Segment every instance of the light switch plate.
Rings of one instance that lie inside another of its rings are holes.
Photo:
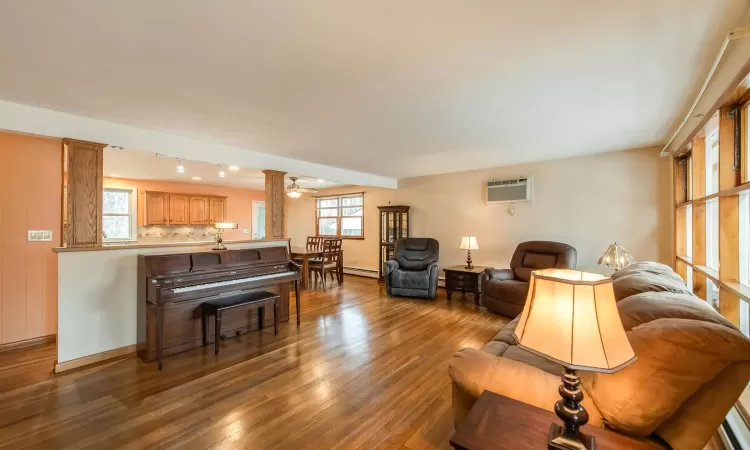
[[[241,234],[249,234],[249,229],[241,229]]]
[[[48,241],[52,241],[52,230],[28,230],[27,235],[27,241],[31,242]]]

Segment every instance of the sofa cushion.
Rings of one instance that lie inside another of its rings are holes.
[[[679,294],[668,292],[644,292],[626,298],[619,302],[617,306],[624,329],[628,331],[639,325],[663,318],[686,319],[715,323],[733,329],[734,325],[716,311],[703,300],[693,295]]]
[[[618,271],[610,276],[614,280],[626,276],[639,273],[645,273],[655,275],[660,275],[672,278],[678,281],[682,281],[682,278],[669,266],[661,263],[649,261],[643,261],[641,262],[637,262]]]
[[[500,330],[493,339],[493,341],[497,341],[509,344],[510,345],[517,345],[517,340],[514,335],[515,329],[517,328],[520,318],[520,314],[510,322],[501,328]]]
[[[395,287],[411,289],[429,289],[429,273],[426,271],[411,271],[398,269],[391,273],[391,285]]]
[[[553,375],[560,376],[563,374],[564,370],[562,366],[549,360],[521,348],[516,345],[512,345],[504,352],[503,357],[509,359],[537,368]]]
[[[496,280],[491,280],[486,283],[485,287],[486,291],[485,294],[503,301],[509,303],[521,305],[525,304],[526,298],[528,291],[529,283],[513,280],[504,280],[500,281]]]
[[[623,276],[612,281],[616,301],[619,301],[630,296],[644,292],[670,292],[689,295],[692,294],[688,289],[682,280],[677,280],[671,277],[646,273],[634,273],[634,274]]]
[[[557,254],[540,253],[532,252],[527,252],[524,256],[522,263],[523,267],[534,269],[545,269],[555,267],[557,260]]]
[[[750,360],[750,342],[736,330],[715,323],[684,319],[657,319],[634,328],[626,333],[638,359],[634,363],[618,372],[611,374],[588,372],[580,372],[583,386],[592,398],[608,426],[627,434],[648,435],[670,416],[704,384],[710,381],[732,363]]]

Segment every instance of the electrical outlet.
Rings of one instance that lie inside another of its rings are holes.
[[[250,230],[248,229],[241,229],[241,234],[249,234]]]
[[[46,241],[52,241],[52,230],[28,230],[27,235],[27,241],[31,242]]]

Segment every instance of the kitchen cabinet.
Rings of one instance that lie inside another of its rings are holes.
[[[226,197],[211,197],[209,200],[209,223],[212,224],[216,222],[224,222],[226,215]]]
[[[157,192],[145,192],[145,210],[146,216],[144,221],[145,225],[168,225],[169,209],[169,194]]]
[[[190,225],[205,225],[209,224],[209,197],[201,196],[190,196],[189,201],[189,221]]]
[[[171,225],[185,225],[189,224],[189,196],[178,194],[169,194],[169,216],[168,223]]]

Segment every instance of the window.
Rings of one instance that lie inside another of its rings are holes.
[[[685,244],[686,256],[692,259],[693,255],[693,251],[692,247],[693,243],[693,233],[692,224],[693,212],[692,205],[688,205],[684,208],[685,212],[686,242]]]
[[[136,235],[135,226],[136,228],[135,213],[136,209],[135,204],[136,197],[133,189],[127,188],[105,188],[103,196],[103,239],[106,241],[114,241],[135,240]]]
[[[739,282],[746,286],[750,286],[750,193],[746,191],[739,196]],[[745,335],[750,336],[750,319],[749,304],[745,301],[741,301],[740,306],[740,329]]]
[[[712,269],[719,270],[719,208],[718,199],[714,199],[706,202],[706,265]]]
[[[333,236],[345,238],[363,238],[363,205],[364,197],[362,193],[330,197],[318,198],[316,204],[316,230],[317,236]]]
[[[706,191],[705,196],[719,192],[719,140],[718,115],[715,115],[710,121],[706,128]]]

